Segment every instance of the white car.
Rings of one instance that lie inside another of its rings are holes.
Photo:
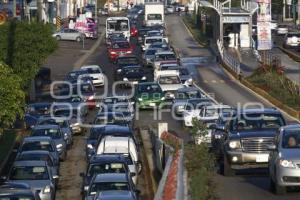
[[[103,86],[105,81],[104,75],[102,69],[101,70],[100,66],[96,65],[85,65],[87,66],[82,66],[81,69],[87,70],[87,71],[89,75],[93,80],[92,80],[94,85],[97,86]]]
[[[148,37],[146,36],[144,40],[144,44],[142,44],[142,50],[145,51],[149,48],[151,44],[158,42],[168,43],[168,38],[163,36],[154,36]]]
[[[101,141],[98,147],[97,151],[97,155],[102,154],[124,154],[124,156],[128,156],[128,167],[131,173],[132,172],[136,174],[136,175],[132,177],[134,183],[136,184],[137,182],[137,176],[140,171],[141,166],[139,166],[140,161],[139,160],[138,156],[138,152],[136,144],[132,138],[128,137],[123,137],[105,136]]]
[[[188,127],[192,127],[193,126],[192,121],[195,118],[204,122],[212,121],[217,120],[222,113],[227,113],[232,111],[232,109],[230,106],[226,105],[210,105],[201,107],[188,111],[184,111],[183,117],[184,123],[184,125]]]
[[[159,73],[157,76],[157,82],[160,86],[163,92],[165,92],[165,98],[168,99],[174,99],[175,97],[175,93],[176,93],[178,89],[183,88],[184,86],[181,82],[180,77],[179,79],[179,74],[177,71],[173,70],[166,70],[164,71],[159,71]]]
[[[280,35],[284,35],[288,33],[288,27],[285,25],[279,25],[277,28],[277,34]]]

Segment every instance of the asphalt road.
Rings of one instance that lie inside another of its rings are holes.
[[[80,190],[82,179],[79,175],[80,172],[84,172],[86,168],[85,151],[85,136],[79,136],[75,138],[73,149],[69,150],[67,160],[61,164],[61,177],[59,181],[59,189],[57,193],[56,200],[70,200],[81,199]],[[112,92],[112,87],[114,79],[114,71],[115,66],[108,60],[105,43],[104,39],[101,44],[97,49],[94,54],[92,54],[84,64],[86,65],[91,64],[96,64],[101,66],[108,80],[108,97]],[[148,183],[150,176],[148,175],[149,171],[143,170],[138,179],[137,187],[141,192],[140,199],[150,200],[153,198],[153,194],[151,194],[149,187],[151,187]],[[93,120],[96,114],[95,112],[90,112],[87,119],[89,123]],[[102,87],[96,91],[99,95],[104,93],[104,89]],[[142,164],[145,165],[145,160],[143,156],[142,146],[141,149]],[[117,90],[118,94],[123,94],[129,91]],[[140,51],[136,50],[136,54]],[[85,134],[88,135],[88,132]]]
[[[168,32],[173,34],[169,35],[172,42],[176,49],[180,49],[184,57],[195,57],[188,60],[194,61],[192,65],[189,61],[188,67],[198,73],[199,78],[197,81],[200,87],[204,89],[207,93],[212,93],[218,101],[229,105],[242,107],[250,103],[255,104],[261,104],[269,107],[268,103],[263,101],[243,87],[239,85],[227,75],[221,67],[214,62],[203,63],[197,62],[202,55],[210,56],[207,50],[199,47],[188,32],[183,23],[179,18],[180,17],[173,15],[175,16],[167,16],[166,21]],[[268,191],[269,185],[268,177],[266,171],[266,170],[248,170],[234,177],[225,177],[218,174],[216,175],[215,180],[217,189],[220,199],[229,200],[254,200],[263,200],[286,199],[291,200],[300,198],[300,191],[290,193],[285,196],[277,196]]]

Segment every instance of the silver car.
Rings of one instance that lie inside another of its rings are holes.
[[[55,32],[52,36],[58,40],[71,40],[75,41],[80,42],[85,39],[85,34],[78,31],[74,29],[62,29],[62,30]]]
[[[277,194],[285,194],[287,186],[300,186],[300,124],[290,125],[280,128],[279,133],[275,139],[275,145],[268,146],[271,151],[269,158],[269,163],[270,185],[271,189]]]
[[[46,162],[47,161],[15,161],[11,169],[7,178],[7,182],[10,183],[25,183],[29,185],[33,191],[38,193],[41,200],[53,200],[55,199],[56,189],[56,184],[58,177],[57,175],[53,175]]]

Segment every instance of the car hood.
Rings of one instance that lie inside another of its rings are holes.
[[[139,94],[138,93],[137,98],[142,98],[144,100],[161,100],[162,97],[164,97],[164,95],[162,92],[159,96],[158,93],[147,93],[147,94],[146,96],[144,92],[143,94]]]
[[[183,85],[181,84],[160,84],[161,89],[164,91],[176,91],[181,88],[183,88]]]
[[[300,148],[296,149],[280,149],[280,153],[282,158],[288,160],[299,162],[300,162]]]
[[[14,181],[10,181],[8,182],[17,183],[24,183],[29,185],[32,189],[32,190],[36,191],[38,190],[42,190],[47,186],[51,185],[51,181],[49,180],[12,180]]]
[[[175,99],[174,102],[173,106],[174,105],[175,106],[184,105],[188,102],[187,101],[186,99]]]
[[[269,130],[255,130],[243,131],[233,132],[230,137],[233,138],[246,138],[263,137],[275,137],[275,136],[277,129],[271,129]]]

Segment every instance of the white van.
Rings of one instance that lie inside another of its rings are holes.
[[[127,156],[129,161],[128,163],[128,167],[131,173],[132,172],[136,174],[132,177],[134,183],[136,184],[137,182],[137,176],[138,174],[141,170],[141,165],[138,156],[138,152],[137,147],[133,139],[129,137],[123,137],[105,136],[101,141],[99,145],[97,150],[97,154],[123,154],[126,158]]]
[[[157,42],[164,43],[168,43],[168,38],[163,36],[151,36],[149,37],[145,37],[144,42],[142,45],[142,50],[145,51],[149,48],[150,45]]]

